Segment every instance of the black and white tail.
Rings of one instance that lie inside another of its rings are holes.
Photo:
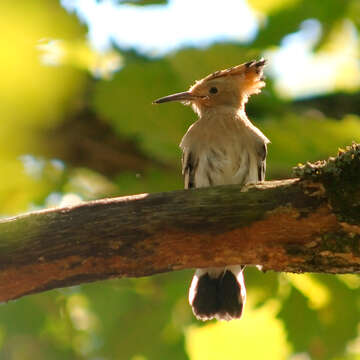
[[[242,312],[246,299],[246,291],[243,274],[244,266],[232,266],[225,268],[196,269],[190,288],[189,295],[189,302],[192,307],[194,315],[200,320],[206,321],[214,318],[218,320],[228,320],[237,319],[241,317]]]

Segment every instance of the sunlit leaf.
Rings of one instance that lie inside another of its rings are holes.
[[[267,14],[281,10],[285,8],[288,8],[293,6],[302,0],[248,0],[249,5],[255,10]]]
[[[309,274],[300,275],[296,274],[285,274],[284,276],[291,282],[293,286],[299,290],[302,294],[308,298],[309,302],[309,306],[316,309],[321,308],[325,306],[329,303],[330,299],[330,294],[327,288],[318,281],[316,280]]]
[[[322,287],[325,286],[330,295],[328,303],[322,303],[320,308],[316,311],[308,306],[307,292],[310,298],[314,295],[308,293],[304,286],[300,285],[303,289],[302,293],[293,288],[289,296],[284,300],[282,309],[278,315],[279,318],[283,320],[287,330],[288,341],[292,344],[295,352],[308,352],[313,358],[320,359],[330,359],[345,352],[347,342],[355,338],[357,334],[357,328],[359,312],[356,295],[346,285],[339,281],[336,277],[327,275],[314,275],[317,281],[322,281]],[[345,309],[352,309],[351,313]]]
[[[274,315],[276,314],[279,304],[275,301],[270,301],[259,309],[255,310],[251,308],[251,304],[247,304],[245,314],[241,320],[227,323],[223,322],[210,323],[202,327],[191,326],[187,331],[186,336],[186,345],[189,356],[191,360],[206,360],[229,359],[251,358],[258,359],[272,359],[277,360],[286,359],[289,353],[290,347],[286,342],[286,334],[281,321],[275,319]]]

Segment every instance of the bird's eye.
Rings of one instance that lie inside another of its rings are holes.
[[[218,91],[219,90],[215,87],[211,87],[209,91],[211,94],[216,94]]]

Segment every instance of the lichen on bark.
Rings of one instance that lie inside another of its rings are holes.
[[[323,188],[329,200],[329,204],[339,221],[345,224],[359,226],[360,218],[360,144],[353,143],[352,145],[348,146],[344,149],[339,149],[337,156],[331,157],[327,160],[323,160],[312,163],[308,162],[304,165],[301,164],[293,169],[293,174],[303,180],[311,183],[313,187]]]

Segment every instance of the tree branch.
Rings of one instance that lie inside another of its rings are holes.
[[[76,206],[39,211],[0,221],[0,301],[5,301],[41,291],[114,277],[146,276],[162,272],[188,268],[240,264],[262,265],[264,270],[303,272],[351,273],[360,271],[360,146],[354,144],[335,158],[296,168],[295,173],[300,178],[267,182],[243,188],[233,185],[155,194],[145,194],[87,202]]]

